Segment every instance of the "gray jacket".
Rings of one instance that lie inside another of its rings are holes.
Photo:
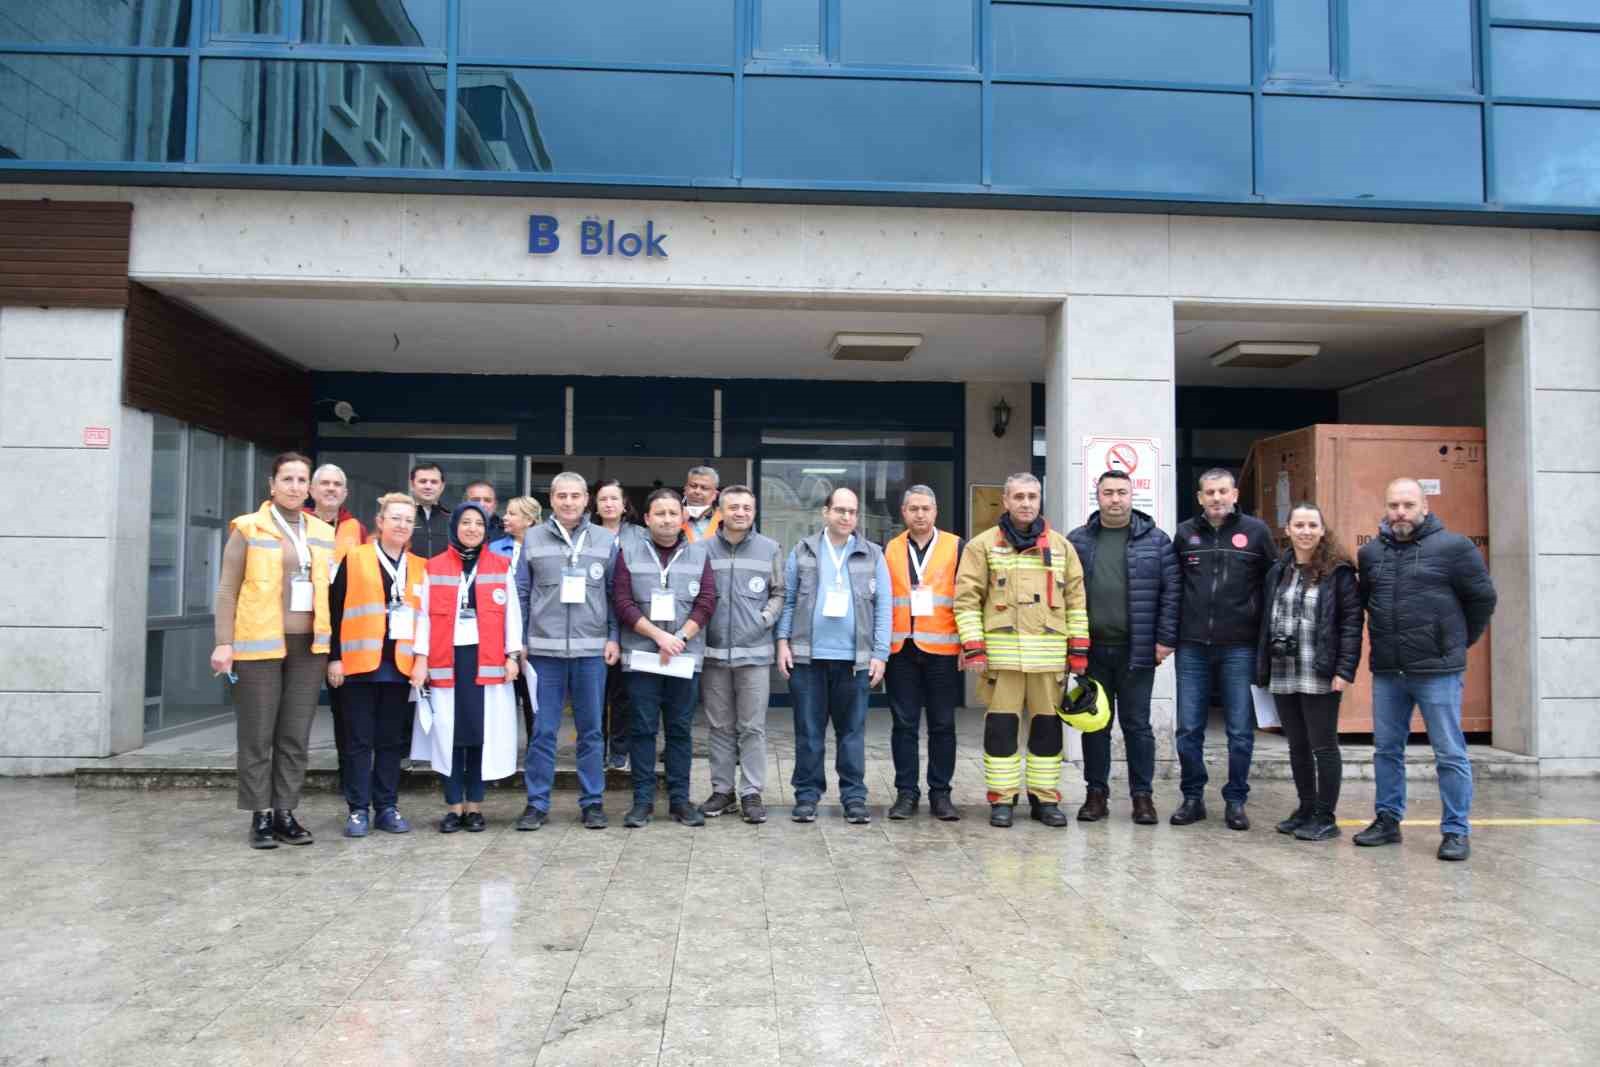
[[[717,581],[718,605],[706,633],[706,657],[716,665],[734,667],[771,665],[776,658],[773,631],[783,606],[783,554],[777,541],[751,530],[740,544],[729,544],[720,528],[715,537],[704,542]]]
[[[669,565],[667,581],[674,600],[674,617],[672,621],[655,623],[662,629],[674,634],[685,625],[699,593],[707,555],[705,542],[689,542],[685,537],[680,543],[681,552]],[[660,589],[660,561],[653,541],[649,536],[623,538],[620,550],[631,579],[631,596],[640,611],[649,619],[652,595]],[[658,647],[652,639],[629,629],[622,632],[620,642],[624,652],[623,667],[627,669],[629,651],[643,651],[658,655]],[[685,654],[693,656],[697,670],[701,667],[705,654],[705,635],[702,631],[686,642]]]
[[[877,589],[877,575],[883,552],[878,546],[858,536],[853,542],[845,564],[850,578],[855,634],[855,671],[869,669],[874,647],[877,597],[891,595],[890,589]],[[797,543],[792,553],[796,568],[796,597],[789,643],[795,664],[810,664],[812,629],[818,594],[819,574],[819,554],[826,531],[819,532]]]
[[[618,640],[618,627],[609,603],[613,575],[613,534],[583,518],[571,536],[575,546],[582,538],[582,546],[575,561],[553,517],[526,533],[516,576],[517,591],[526,626],[525,648],[528,655],[572,659],[603,655],[606,642]],[[583,577],[585,594],[583,603],[561,603],[562,578],[569,573]]]

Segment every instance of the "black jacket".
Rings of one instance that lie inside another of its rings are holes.
[[[1179,524],[1173,544],[1182,577],[1180,640],[1215,645],[1256,645],[1263,607],[1263,577],[1278,555],[1268,527],[1261,520],[1234,511],[1219,528],[1213,528],[1203,514]]]
[[[1381,523],[1379,537],[1359,549],[1361,602],[1367,613],[1371,649],[1369,665],[1373,672],[1452,673],[1466,669],[1466,650],[1486,631],[1498,598],[1479,549],[1467,537],[1447,531],[1438,517],[1429,513],[1409,542],[1395,538],[1387,522]]]
[[[431,508],[431,515],[419,504],[416,510],[416,521],[410,545],[410,551],[426,560],[443,553],[449,544],[450,517],[454,507],[441,502]],[[491,539],[486,538],[485,545]]]
[[[1312,671],[1319,677],[1330,680],[1336,676],[1353,683],[1360,660],[1362,640],[1362,610],[1355,567],[1349,563],[1341,563],[1320,583],[1317,604],[1316,645]],[[1262,613],[1256,659],[1255,684],[1266,688],[1270,682],[1271,655],[1269,650],[1272,626],[1272,603],[1281,584],[1290,578],[1295,554],[1291,548],[1269,570],[1263,585],[1265,607]]]
[[[1177,562],[1168,537],[1145,512],[1133,510],[1126,552],[1130,667],[1154,669],[1156,643],[1175,648],[1178,642],[1179,578]],[[1067,534],[1081,562],[1086,588],[1092,577],[1098,534],[1101,528],[1100,514],[1096,511],[1086,523]]]

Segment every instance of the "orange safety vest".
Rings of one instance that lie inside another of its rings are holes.
[[[926,561],[923,583],[933,591],[933,615],[918,617],[914,631],[912,625],[909,533],[903,532],[888,543],[884,552],[891,582],[893,611],[891,641],[891,653],[899,652],[909,636],[924,653],[939,655],[957,655],[960,650],[960,640],[953,612],[956,573],[959,561],[959,539],[949,532],[939,531]]]
[[[506,683],[505,661],[507,656],[505,636],[507,603],[518,594],[509,582],[509,560],[485,548],[478,554],[475,584],[475,598],[479,640],[477,676],[471,681],[481,687]],[[436,688],[452,688],[455,684],[453,637],[458,608],[458,597],[464,573],[461,559],[453,546],[426,562],[427,609],[429,618],[429,684]]]
[[[371,673],[378,670],[387,633],[389,600],[385,595],[376,544],[356,545],[346,559],[346,592],[340,629],[341,661],[347,676]],[[397,577],[401,584],[401,600],[413,610],[413,626],[421,610],[421,594],[426,561],[406,550],[403,554]],[[410,676],[413,662],[413,646],[410,638],[395,641],[395,663],[401,673]]]
[[[363,524],[345,509],[341,508],[334,524],[334,564],[342,563],[350,551],[366,541],[366,534]],[[303,512],[315,516],[315,508],[309,505],[303,508]]]
[[[233,518],[229,529],[240,533],[246,543],[245,571],[236,606],[233,648],[236,660],[245,661],[284,659],[286,651],[283,623],[283,551],[292,551],[272,515],[272,503],[268,501],[256,512]],[[314,585],[312,654],[328,653],[331,634],[327,595],[333,548],[333,530],[314,515],[303,515],[310,557],[310,575]]]
[[[686,519],[681,528],[689,543],[709,539],[715,536],[720,526],[722,516],[719,508],[713,510],[711,519],[703,535],[698,535],[695,531],[691,522]]]

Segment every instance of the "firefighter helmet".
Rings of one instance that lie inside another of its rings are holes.
[[[1094,732],[1108,728],[1112,716],[1110,704],[1103,688],[1088,676],[1081,675],[1074,678],[1064,695],[1058,714],[1065,723],[1085,733]]]

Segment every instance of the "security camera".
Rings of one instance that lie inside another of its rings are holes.
[[[347,401],[337,401],[333,408],[333,414],[347,425],[353,424],[359,417],[352,405]]]

